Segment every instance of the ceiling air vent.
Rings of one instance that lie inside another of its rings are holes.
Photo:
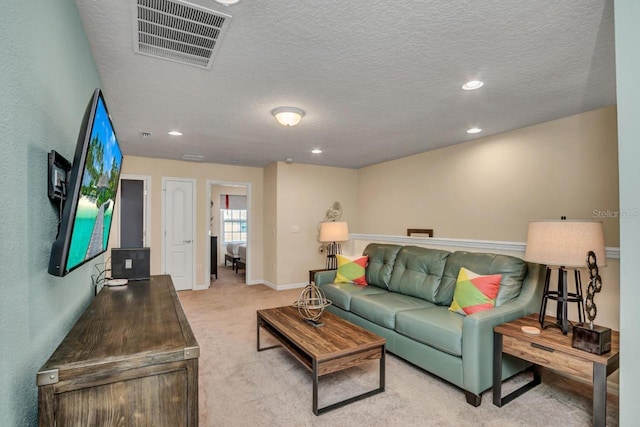
[[[222,37],[229,25],[231,16],[182,1],[158,0],[138,0],[135,5],[134,52],[142,54],[204,68],[211,68],[212,61],[219,47]]]

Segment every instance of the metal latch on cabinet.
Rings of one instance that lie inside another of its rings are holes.
[[[54,384],[59,381],[58,376],[58,369],[51,369],[53,370],[41,371],[37,373],[37,386],[40,386]]]
[[[185,360],[190,359],[199,358],[200,354],[200,350],[198,346],[193,346],[195,347],[188,347],[184,349],[184,358]]]

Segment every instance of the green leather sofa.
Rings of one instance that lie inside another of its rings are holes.
[[[463,389],[468,403],[478,407],[481,402],[481,393],[492,387],[493,327],[537,311],[540,303],[544,279],[543,266],[528,263],[516,257],[484,253],[454,252],[411,246],[372,243],[366,247],[363,254],[369,256],[366,272],[367,286],[345,283],[334,283],[335,271],[317,272],[314,279],[332,303],[327,310],[385,338],[388,351]],[[465,316],[448,310],[453,298],[456,280],[461,266],[481,275],[503,274],[495,308]],[[528,365],[520,360],[504,355],[502,372],[505,379],[525,369]]]

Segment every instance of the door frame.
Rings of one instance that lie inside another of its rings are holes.
[[[249,182],[244,182],[220,180],[206,180],[205,196],[207,202],[205,207],[206,211],[204,216],[206,221],[205,226],[205,230],[207,230],[209,235],[211,231],[210,227],[211,221],[211,185],[230,186],[241,186],[246,188],[247,206],[247,244],[246,259],[245,280],[246,284],[257,284],[250,281],[252,267],[251,258],[253,244],[252,239],[253,233],[251,225],[252,211],[252,184]],[[206,262],[205,277],[209,279],[205,285],[209,289],[211,281],[210,277],[211,267],[209,262]],[[210,245],[205,245],[206,251],[206,259],[210,261]],[[222,242],[219,235],[219,242]]]
[[[121,180],[139,180],[144,182],[143,221],[143,247],[151,247],[150,219],[151,193],[151,176],[145,175],[121,174],[118,183],[118,189],[116,201],[118,216],[118,220],[116,225],[115,236],[112,247],[120,247],[120,239],[122,215],[121,214]]]
[[[166,177],[162,176],[162,193],[161,234],[161,238],[162,256],[161,267],[163,274],[167,274],[166,269],[166,217],[165,213],[166,203],[166,181],[174,181],[191,182],[193,186],[192,197],[192,277],[191,290],[198,288],[196,284],[197,279],[196,272],[196,250],[198,241],[196,231],[196,225],[197,179],[193,178],[173,177]]]

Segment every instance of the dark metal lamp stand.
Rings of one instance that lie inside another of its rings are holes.
[[[327,244],[327,257],[326,270],[337,270],[337,260],[336,255],[341,253],[341,244],[334,242],[332,242]]]
[[[566,336],[569,330],[568,319],[568,303],[578,303],[578,314],[579,322],[583,323],[585,319],[581,280],[579,270],[574,270],[575,277],[576,291],[573,293],[568,292],[567,271],[566,267],[560,267],[558,273],[558,287],[556,291],[550,291],[549,288],[551,272],[551,268],[547,267],[543,294],[541,306],[539,314],[539,321],[543,330],[545,327],[545,316],[548,300],[553,300],[557,302],[556,321],[553,325],[559,327]]]

